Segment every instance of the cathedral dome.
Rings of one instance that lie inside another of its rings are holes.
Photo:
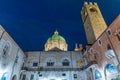
[[[49,38],[48,39],[45,45],[45,51],[56,49],[56,48],[60,50],[66,51],[67,50],[67,46],[66,41],[64,38],[65,37],[60,36],[58,32],[59,31],[55,31],[53,35]]]
[[[54,41],[61,41],[66,42],[66,41],[62,36],[61,37],[57,31],[55,31],[53,36],[49,38],[48,38],[47,42]]]

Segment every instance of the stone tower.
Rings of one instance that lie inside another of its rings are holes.
[[[93,44],[94,40],[95,42],[96,40],[104,31],[107,27],[107,26],[100,11],[98,6],[97,3],[93,2],[95,3],[89,2],[90,3],[84,2],[84,5],[81,12],[83,22],[86,34],[87,38],[88,44]]]

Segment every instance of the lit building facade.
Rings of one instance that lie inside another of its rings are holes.
[[[23,64],[24,66],[25,57],[24,53],[20,48],[15,42],[9,35],[2,27],[1,25],[0,27],[0,80],[19,80],[20,74],[22,71],[22,69],[21,71]]]
[[[97,61],[96,62],[95,66],[96,64],[98,65],[95,67],[91,67],[93,68],[89,67],[93,70],[95,70],[97,66],[97,69],[98,70],[99,70],[102,76],[102,78],[101,76],[102,80],[106,80],[117,79],[115,78],[119,75],[117,74],[120,74],[120,54],[119,47],[120,49],[119,43],[120,43],[119,39],[120,39],[119,35],[120,21],[120,14],[114,21],[103,33],[91,46],[85,49],[83,53],[84,53],[84,56],[89,64],[90,63],[93,61]],[[92,73],[95,74],[95,72]]]
[[[85,16],[83,15],[88,14],[87,15],[84,21],[84,18],[83,21],[85,29],[86,35],[90,36],[88,38],[87,36],[88,44],[85,49],[84,47],[83,54],[86,59],[88,64],[92,62],[95,62],[95,64],[94,64],[88,68],[88,70],[86,74],[89,76],[88,79],[89,80],[113,80],[117,78],[120,71],[119,72],[120,66],[120,44],[119,46],[120,40],[119,32],[120,26],[120,15],[116,18],[114,22],[106,29],[106,25],[103,19],[101,14],[97,12],[100,12],[96,3],[88,3],[86,2],[82,10],[82,16]],[[93,35],[99,35],[95,38],[97,39],[92,38]],[[89,43],[92,41],[92,44]],[[92,11],[91,13],[91,9],[93,9]],[[86,14],[84,11],[86,10]],[[90,28],[85,28],[88,27]],[[89,74],[91,73],[92,75]]]
[[[85,72],[81,70],[83,70],[83,68],[84,64],[85,66],[85,60],[82,56],[82,52],[80,50],[78,51],[67,51],[67,45],[66,41],[63,37],[58,34],[58,31],[55,31],[53,36],[52,34],[52,37],[48,38],[48,39],[45,45],[45,51],[29,52],[24,53],[27,55],[26,62],[24,66],[24,70],[25,68],[26,70],[22,75],[20,79],[23,80],[27,79],[28,80],[68,80],[81,79],[85,79],[86,77]]]
[[[60,36],[58,31],[55,31],[53,35],[46,41],[44,51],[39,51],[23,52],[21,49],[10,36],[0,25],[0,80],[109,80],[118,78],[118,75],[120,75],[120,15],[116,18],[114,22],[107,28],[107,27],[100,11],[98,7],[97,3],[89,3],[85,2],[83,8],[81,12],[83,23],[85,28],[86,36],[88,41],[88,45],[86,45],[83,49],[81,44],[78,48],[77,44],[76,43],[75,51],[68,51],[68,46],[67,42],[64,37]]]

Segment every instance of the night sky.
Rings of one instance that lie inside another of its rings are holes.
[[[60,35],[64,37],[66,40],[68,44],[68,50],[74,50],[76,42],[77,43],[81,44],[80,43],[84,45],[88,42],[86,42],[86,37],[84,31],[84,29],[81,17],[80,12],[82,8],[83,4],[84,1],[82,0],[0,0],[0,23],[11,36],[15,41],[22,49],[24,51],[39,51],[44,50],[44,45],[49,37],[52,36],[55,30],[58,30]],[[114,19],[119,15],[120,11],[120,0],[85,0],[94,2],[93,1],[97,2],[105,20],[108,26],[109,26]]]

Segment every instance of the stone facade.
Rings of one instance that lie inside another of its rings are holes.
[[[85,2],[84,7],[82,10],[82,17],[86,32],[88,41],[88,45],[85,47],[83,49],[81,44],[79,47],[76,45],[75,51],[67,51],[68,46],[65,39],[62,36],[58,35],[58,31],[55,31],[54,35],[48,39],[45,45],[45,51],[39,51],[23,52],[20,48],[4,29],[0,25],[0,80],[111,80],[116,79],[119,74],[120,76],[120,15],[116,18],[112,24],[106,29],[106,25],[103,19],[100,11],[96,3],[92,4],[93,3],[89,3],[89,4]],[[86,30],[88,27],[90,29]]]
[[[43,80],[67,80],[82,79],[82,80],[86,78],[85,72],[81,69],[85,64],[85,60],[86,59],[82,58],[82,53],[78,51],[79,52],[71,51],[50,51],[44,52],[46,51],[43,51],[39,52],[28,52],[24,53],[27,54],[28,58],[27,56],[25,67],[27,67],[27,71],[24,74],[28,80],[31,80],[29,79],[31,75],[34,75],[34,79]],[[34,65],[36,62],[36,66]],[[23,76],[21,79],[23,80]],[[82,74],[84,75],[79,75]]]
[[[0,28],[0,80],[11,80],[11,79],[15,80],[19,80],[20,75],[18,74],[21,72],[21,68],[23,65],[25,56],[23,52],[15,42],[9,35],[2,27],[1,25]]]

